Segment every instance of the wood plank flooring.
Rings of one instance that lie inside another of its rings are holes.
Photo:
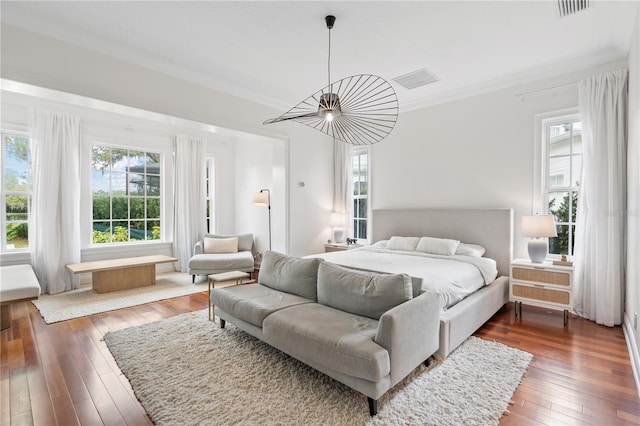
[[[208,307],[206,292],[48,325],[30,302],[12,305],[12,328],[1,331],[0,348],[0,425],[7,425],[126,425],[148,425],[152,423],[135,397],[126,377],[121,373],[102,339],[106,332],[155,321]],[[531,352],[535,357],[513,397],[513,404],[501,420],[501,425],[587,424],[602,425],[640,424],[640,403],[622,330],[600,326],[585,320],[572,317],[567,328],[563,327],[562,314],[524,305],[522,317],[515,318],[511,304],[499,312],[475,334],[479,337],[496,341]]]

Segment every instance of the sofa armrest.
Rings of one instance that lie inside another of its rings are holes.
[[[439,297],[436,293],[424,293],[419,296],[395,307],[384,313],[380,318],[376,335],[374,341],[389,351],[391,372],[391,386],[395,385],[420,364],[426,360],[438,350],[439,342],[439,320],[440,316]]]
[[[203,253],[203,250],[202,241],[199,241],[195,243],[194,248],[194,255],[201,254]]]

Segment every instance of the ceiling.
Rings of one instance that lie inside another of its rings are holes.
[[[324,20],[324,15],[333,14],[338,18],[331,33],[331,77],[333,81],[355,74],[376,74],[388,80],[425,68],[438,77],[438,82],[410,90],[392,82],[399,99],[401,111],[536,80],[627,58],[638,1],[590,1],[589,9],[560,18],[557,1],[442,1],[330,2],[160,1],[15,2],[3,0],[0,4],[2,22],[112,56],[186,80],[281,109],[287,109],[327,85],[328,32]]]

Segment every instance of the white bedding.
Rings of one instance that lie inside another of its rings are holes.
[[[413,280],[420,279],[422,291],[438,292],[440,298],[441,309],[445,310],[479,289],[495,280],[497,273],[496,262],[492,259],[458,255],[446,256],[429,254],[420,252],[391,250],[371,246],[344,251],[325,253],[306,257],[320,257],[330,262],[349,267],[377,272],[396,273],[407,273]]]

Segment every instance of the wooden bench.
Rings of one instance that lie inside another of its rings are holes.
[[[11,326],[11,304],[20,302],[33,300],[38,298],[41,290],[40,285],[34,272],[31,265],[25,264],[21,265],[12,265],[0,267],[0,330],[3,330]]]
[[[177,262],[176,258],[163,255],[154,255],[150,256],[145,256],[97,261],[79,263],[66,265],[67,269],[75,274],[87,273],[92,272],[92,287],[98,293],[103,293],[123,290],[152,285],[156,285],[156,264],[172,262]]]

